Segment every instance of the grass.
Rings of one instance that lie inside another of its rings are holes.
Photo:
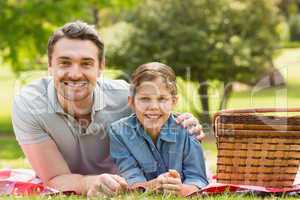
[[[227,193],[224,194],[220,195],[208,196],[202,195],[204,196],[199,196],[189,197],[188,199],[194,200],[198,199],[213,200],[241,200],[239,199],[248,200],[255,200],[259,199],[266,200],[276,200],[280,199],[291,200],[299,199],[299,197],[295,196],[296,197],[278,196],[264,196],[266,197],[248,194],[246,195],[235,195]],[[143,193],[133,192],[134,193],[123,194],[108,198],[103,197],[91,198],[89,199],[94,200],[92,199],[98,200],[102,199],[121,200],[149,200],[147,199],[156,200],[179,200],[183,199],[183,198],[172,195],[163,195],[147,193]],[[53,200],[62,200],[60,199],[69,200],[76,200],[83,199],[83,197],[79,196],[73,196],[57,195],[55,196],[43,196],[45,197],[39,196],[23,197],[3,196],[2,195],[1,200]]]

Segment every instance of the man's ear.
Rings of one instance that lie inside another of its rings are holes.
[[[53,75],[52,68],[51,64],[48,62],[48,74],[52,76]]]
[[[98,78],[100,76],[105,68],[105,58],[103,58],[101,62],[100,61],[99,65]]]

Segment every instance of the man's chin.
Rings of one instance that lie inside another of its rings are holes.
[[[75,94],[66,94],[62,95],[63,98],[68,101],[75,101],[73,102],[81,101],[85,100],[89,95],[87,94],[83,95]]]

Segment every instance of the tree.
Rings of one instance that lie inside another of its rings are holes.
[[[0,1],[0,56],[5,63],[12,67],[17,76],[20,72],[45,67],[46,59],[46,53],[48,37],[57,27],[69,21],[78,19],[86,21],[99,27],[101,12],[99,16],[100,10],[110,9],[112,13],[118,13],[124,8],[130,8],[134,6],[137,0],[89,0],[83,1],[65,0],[61,1],[51,0],[33,0],[29,1],[25,0],[13,0],[9,1]]]
[[[270,67],[270,61],[278,39],[276,28],[278,21],[276,6],[270,0],[220,0],[216,1],[206,0],[165,0],[161,1],[147,0],[131,15],[128,18],[128,25],[127,31],[123,30],[123,36],[119,38],[119,43],[108,44],[108,64],[119,68],[126,69],[129,74],[140,64],[151,61],[159,61],[172,66],[176,73],[184,78],[186,77],[186,69],[191,68],[190,80],[199,82],[199,92],[202,106],[204,121],[210,122],[208,90],[210,82],[217,80],[224,83],[225,87],[221,103],[220,101],[221,108],[225,104],[232,90],[231,85],[231,81],[239,81],[249,83],[254,83],[260,75],[268,71]]]

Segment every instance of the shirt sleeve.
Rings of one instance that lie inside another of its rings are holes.
[[[185,184],[194,185],[198,187],[198,188],[202,188],[208,184],[208,182],[206,174],[206,170],[203,152],[201,145],[199,143],[194,137],[187,134],[185,143],[183,159],[183,171],[184,179],[183,183]]]
[[[12,122],[14,131],[16,138],[20,145],[21,144],[30,144],[39,143],[44,141],[50,139],[49,135],[44,131],[40,124],[39,119],[39,115],[36,114],[33,107],[23,98],[20,97],[22,96],[16,96],[14,100],[12,112]]]
[[[137,162],[129,151],[124,142],[120,134],[123,134],[120,131],[125,129],[117,130],[112,127],[109,128],[110,146],[110,155],[114,162],[118,167],[121,176],[125,178],[129,185],[131,185],[135,183],[140,183],[145,182],[147,181],[144,175]]]

